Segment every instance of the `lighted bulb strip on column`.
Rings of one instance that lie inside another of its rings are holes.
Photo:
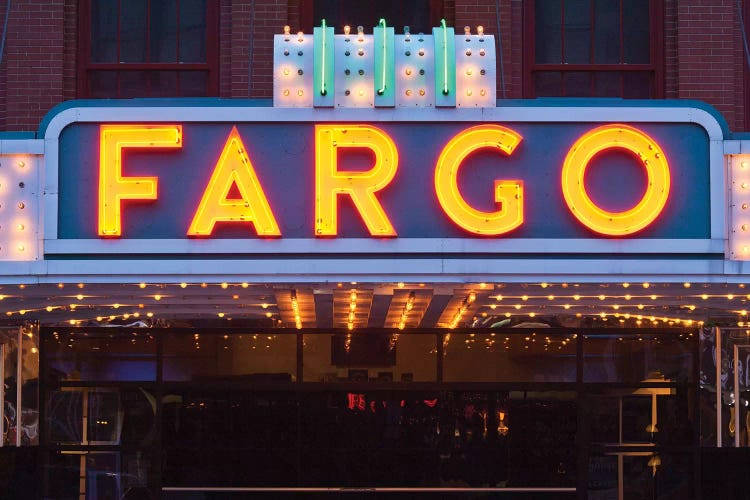
[[[395,106],[395,62],[394,53],[395,41],[394,28],[387,27],[384,19],[380,19],[379,25],[373,29],[373,37],[377,42],[374,48],[374,74],[377,80],[377,85],[374,94],[374,103],[376,107],[391,107]]]
[[[730,183],[729,210],[729,256],[730,260],[750,260],[750,155],[735,155],[730,157]]]
[[[327,26],[325,19],[322,19],[320,27],[315,27],[313,36],[314,40],[313,47],[314,47],[313,66],[314,72],[313,105],[316,107],[333,107],[335,102],[334,57],[334,29]]]
[[[434,50],[436,55],[434,63],[435,73],[440,76],[436,79],[435,100],[435,105],[441,107],[456,107],[456,71],[455,48],[455,36],[452,29],[449,31],[444,19],[441,19],[441,26],[437,28],[433,28]]]
[[[0,160],[0,206],[3,210],[4,223],[0,227],[0,261],[32,261],[38,259],[37,235],[36,224],[39,219],[36,198],[32,193],[39,193],[36,185],[37,179],[37,163],[35,157],[27,154],[1,154]]]

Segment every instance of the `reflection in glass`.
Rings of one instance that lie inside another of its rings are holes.
[[[685,382],[693,379],[693,355],[696,339],[692,332],[675,334],[671,333],[642,335],[618,332],[598,335],[587,334],[584,340],[584,382],[614,382],[637,383],[649,379],[671,382]]]
[[[565,49],[564,62],[568,64],[587,64],[591,62],[591,17],[590,0],[564,0],[564,31]]]
[[[171,333],[164,336],[164,355],[163,376],[165,380],[207,380],[219,377],[233,377],[262,382],[290,382],[296,379],[296,335],[288,333],[270,334],[257,334],[251,332],[244,334],[227,335],[192,333]]]
[[[46,455],[44,498],[88,498],[95,499],[154,498],[150,491],[149,476],[153,474],[151,459],[147,452],[139,451],[128,453],[104,451],[56,451]]]
[[[647,64],[651,61],[650,50],[650,19],[649,0],[623,0],[622,4],[623,8],[622,22],[624,62],[627,64]]]
[[[120,404],[120,396],[118,389],[94,389],[88,391],[88,399],[87,404],[84,408],[84,415],[88,424],[87,440],[89,444],[120,444],[120,438],[122,429],[123,413]]]
[[[150,30],[149,34],[150,42],[149,52],[150,62],[177,62],[177,0],[161,0],[149,2],[150,12],[149,24]],[[180,2],[180,8],[182,8],[184,2]]]
[[[543,329],[517,334],[494,333],[490,334],[451,334],[450,339],[444,350],[444,362],[443,375],[444,381],[477,381],[488,382],[511,381],[560,382],[571,382],[576,380],[576,350],[574,334],[546,334]]]
[[[590,96],[592,92],[591,86],[592,74],[591,72],[566,72],[564,75],[564,79],[565,97],[583,97]]]
[[[206,0],[181,0],[180,3],[179,13],[180,17],[179,22],[180,27],[179,40],[179,62],[206,62]]]
[[[562,97],[562,73],[558,72],[540,71],[534,73],[535,96],[540,97]]]
[[[80,444],[83,440],[83,399],[84,393],[80,390],[63,389],[48,392],[46,416],[47,421],[48,441],[54,443]]]
[[[179,71],[179,96],[184,97],[196,97],[205,96],[207,92],[208,73],[205,71]]]
[[[147,71],[118,71],[119,79],[119,87],[118,98],[133,98],[148,95],[147,89],[148,73]]]
[[[91,3],[91,61],[97,63],[113,63],[117,62],[118,2],[118,0],[96,0]]]
[[[147,25],[144,21],[147,17],[147,0],[129,0],[126,2],[120,2],[119,51],[119,62],[143,62],[147,61],[147,42],[148,38]]]
[[[165,397],[162,432],[165,461],[164,470],[165,485],[181,486],[185,485],[202,486],[208,482],[213,485],[275,485],[286,484],[295,476],[296,453],[293,448],[298,439],[298,408],[294,395],[282,393],[262,393],[188,390],[172,392]]]
[[[354,333],[350,335],[335,336],[330,334],[305,334],[303,338],[304,382],[365,381],[369,380],[384,382],[423,382],[436,380],[436,336],[431,334],[367,334],[370,338],[364,338],[360,334]]]
[[[614,71],[609,71],[605,72],[593,72],[594,82],[594,97],[618,97],[622,95],[621,82],[621,73]]]
[[[651,81],[652,77],[649,72],[623,72],[623,97],[625,98],[642,99],[649,98],[651,94],[651,89],[652,85]]]
[[[620,6],[618,1],[606,0],[594,0],[594,63],[601,64],[617,64],[621,62],[620,57]],[[626,4],[628,0],[624,0]]]
[[[561,7],[562,2],[559,0],[536,0],[534,4],[535,6],[535,51],[536,63],[549,63],[553,64],[562,62],[562,44]]]
[[[52,380],[68,381],[87,380],[110,381],[114,380],[125,381],[147,381],[156,379],[156,343],[153,335],[135,330],[118,331],[111,329],[105,333],[88,333],[90,332],[53,334],[44,338],[44,350],[48,365],[49,375]]]

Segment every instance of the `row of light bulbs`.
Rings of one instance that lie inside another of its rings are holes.
[[[740,225],[739,223],[739,228],[741,236],[741,252],[744,258],[750,257],[750,245],[747,244],[747,232],[750,227],[744,219]],[[741,161],[739,165],[745,176],[748,166],[748,161]],[[744,202],[739,205],[742,212],[746,212],[750,207],[750,205],[746,202]],[[742,181],[739,187],[746,192],[749,186],[747,181]],[[746,218],[743,215],[742,219]]]
[[[289,42],[292,36],[291,31],[291,27],[286,24],[283,28],[284,41]],[[360,24],[357,28],[357,37],[356,41],[360,43],[364,42],[364,27]],[[410,41],[411,34],[409,26],[404,26],[404,35],[406,41]],[[303,43],[305,39],[304,31],[297,31],[297,42]],[[351,26],[346,24],[343,28],[343,34],[347,37],[349,37],[351,33]],[[480,24],[476,29],[481,41],[484,34],[484,27]],[[464,35],[468,38],[471,34],[471,27],[467,25],[468,26],[464,26]],[[345,41],[350,41],[350,38],[345,38]]]
[[[27,250],[27,243],[24,239],[26,224],[24,221],[26,218],[24,210],[27,208],[27,202],[23,201],[19,201],[16,205],[19,214],[22,214],[22,220],[14,223],[13,227],[16,233],[12,238],[17,240],[14,244],[17,252],[22,253]],[[18,170],[19,175],[26,174],[29,170],[28,165],[26,160],[21,159],[19,160],[12,160]],[[26,181],[18,181],[18,187],[22,189],[26,187]],[[14,184],[15,180],[13,181],[8,181],[9,184]]]
[[[186,282],[176,283],[152,283],[140,282],[138,283],[123,283],[122,286],[136,286],[142,289],[152,286],[152,287],[165,288],[169,286],[178,286],[183,289],[197,286],[204,288],[215,286],[225,289],[236,287],[248,288],[251,285],[247,282],[240,282],[232,283],[228,282],[214,283],[200,282],[202,283],[190,283]],[[658,287],[664,285],[668,287],[676,283],[659,283],[643,282],[638,285],[627,282],[618,284],[612,283],[602,283],[598,285],[601,287],[620,286],[624,288],[628,288],[632,286],[640,286],[646,289],[653,287]],[[577,288],[583,285],[576,283],[555,283],[542,282],[538,283],[530,283],[520,284],[524,288],[539,286],[544,289],[557,286],[563,288]],[[503,289],[508,284],[502,283],[494,284],[483,282],[467,285],[473,288],[477,288],[483,290],[494,288]],[[421,288],[426,288],[426,283],[414,283],[398,282],[394,285],[400,289],[410,286]],[[56,286],[60,289],[64,289],[67,285],[75,286],[80,289],[85,288],[86,284],[82,283],[75,284],[58,282]],[[694,284],[690,282],[685,282],[681,284],[685,288],[691,288]],[[748,286],[744,283],[739,283],[735,285],[740,289],[744,289]],[[339,288],[346,286],[345,282],[339,282],[335,285]],[[23,284],[19,284],[18,289],[24,289],[30,285]],[[358,284],[355,280],[348,283],[354,286]],[[721,294],[709,295],[717,297],[722,296]],[[702,284],[707,287],[712,284]],[[726,294],[730,297],[734,294]]]

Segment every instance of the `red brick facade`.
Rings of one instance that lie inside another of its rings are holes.
[[[16,0],[11,3],[2,66],[2,76],[0,82],[4,96],[0,109],[0,115],[3,119],[0,129],[7,130],[32,130],[36,129],[42,116],[52,107],[63,100],[64,60],[64,45],[63,40],[65,7],[63,0]],[[3,14],[7,4],[3,1]]]
[[[0,67],[0,131],[36,130],[43,115],[57,103],[77,97],[76,60],[78,48],[78,0],[12,0],[5,49]],[[664,0],[663,40],[657,41],[663,48],[664,97],[703,100],[715,106],[724,116],[733,131],[750,130],[745,108],[745,59],[736,0]],[[272,38],[287,23],[296,31],[301,23],[300,0],[208,0],[219,2],[219,96],[225,98],[272,98]],[[443,0],[445,17],[456,27],[483,25],[488,33],[497,33],[497,11],[502,38],[502,66],[498,58],[498,76],[502,69],[506,98],[524,98],[523,72],[524,38],[523,0]],[[5,15],[5,2],[0,2],[0,29]],[[498,98],[504,94],[498,77]]]

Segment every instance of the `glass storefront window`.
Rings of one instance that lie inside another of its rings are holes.
[[[716,435],[720,431],[721,447],[750,447],[750,369],[750,328],[714,328],[709,331],[704,331],[701,340],[701,413],[712,416],[701,423],[701,430],[704,440],[713,445],[717,442]],[[716,360],[720,358],[720,381],[716,384]],[[717,330],[720,330],[721,345],[718,354],[716,347]],[[717,408],[717,390],[720,391],[720,408]],[[719,429],[717,429],[717,418],[720,414]]]
[[[44,338],[44,353],[48,361],[48,373],[51,379],[63,381],[94,380],[99,381],[152,381],[156,379],[156,344],[154,336],[144,331],[108,328],[108,331],[54,332]]]
[[[147,451],[128,452],[94,451],[55,451],[47,454],[46,466],[44,471],[45,479],[44,498],[153,498],[151,491],[154,486],[149,484],[149,479],[153,474],[153,463]]]
[[[38,330],[35,324],[26,324],[22,326],[0,329],[0,372],[3,376],[0,391],[0,418],[2,422],[2,445],[7,446],[27,446],[39,444],[39,367]]]
[[[586,335],[584,339],[584,382],[617,382],[622,383],[661,382],[688,382],[693,381],[695,343],[697,339],[692,332],[671,333],[640,334],[614,331]]]
[[[637,445],[650,445],[689,446],[695,444],[694,426],[695,420],[690,406],[693,402],[693,396],[687,396],[691,392],[683,388],[647,387],[619,387],[615,389],[602,390],[588,396],[587,404],[589,409],[590,424],[589,429],[591,441],[599,445],[614,446]]]
[[[174,381],[203,380],[219,377],[240,377],[259,382],[291,382],[296,380],[297,360],[296,335],[292,333],[257,333],[250,332],[229,334],[199,333],[170,333],[163,336],[164,347],[163,374],[164,380]]]
[[[308,382],[378,381],[383,382],[436,382],[437,365],[436,352],[436,336],[432,334],[405,334],[353,333],[349,335],[315,334],[304,334],[303,339],[303,381]]]
[[[576,459],[575,446],[577,431],[577,406],[575,393],[558,391],[530,392],[512,391],[505,405],[508,417],[509,457],[509,485],[545,487],[575,486],[576,470]]]
[[[254,393],[249,391],[193,390],[175,390],[166,395],[163,414],[162,434],[164,455],[164,484],[174,486],[233,485],[280,485],[296,479],[296,444],[298,440],[298,407],[295,394],[285,393]]]
[[[152,443],[155,431],[156,400],[152,388],[136,387],[65,387],[47,392],[47,442],[63,445],[133,445],[144,446]]]
[[[656,491],[682,491],[670,471],[683,467],[669,453],[696,445],[695,402],[690,385],[697,343],[670,332],[654,338],[629,331],[617,336],[559,328],[489,330],[481,333],[402,333],[367,330],[350,334],[287,330],[143,329],[134,343],[126,331],[70,329],[42,332],[47,363],[42,371],[58,379],[56,386],[45,386],[45,444],[49,449],[45,490],[72,488],[73,477],[86,478],[75,492],[119,493],[164,487],[427,487],[554,488],[558,499],[588,478],[590,493],[622,488],[626,478],[641,482],[644,466],[639,460],[625,464],[622,450],[660,455],[665,466],[657,472]],[[114,378],[119,364],[132,361],[153,363],[154,378],[146,383]],[[97,360],[90,354],[109,340],[113,349]],[[592,458],[583,479],[579,466]],[[610,372],[618,375],[617,383],[607,383]],[[161,464],[158,478],[152,475],[155,462]]]
[[[545,333],[543,329],[521,333],[461,334],[454,333],[444,335],[444,381],[452,382],[465,381],[498,382],[576,382],[576,341],[572,334],[557,334]]]
[[[688,500],[695,497],[695,493],[691,471],[693,464],[691,456],[687,454],[657,453],[646,451],[635,452],[619,451],[605,454],[597,454],[590,456],[588,464],[588,477],[587,498],[595,500],[614,498],[618,498],[618,489],[623,493],[619,498],[636,499]]]

